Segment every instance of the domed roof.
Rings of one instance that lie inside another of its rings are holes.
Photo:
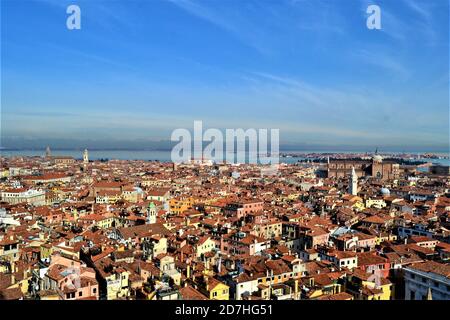
[[[382,162],[383,158],[379,155],[377,154],[373,156],[373,161],[378,162]]]
[[[382,195],[388,195],[390,194],[390,190],[386,188],[382,187],[380,191]]]

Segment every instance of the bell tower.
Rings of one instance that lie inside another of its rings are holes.
[[[352,195],[357,195],[358,181],[358,177],[355,171],[354,167],[352,167],[352,170],[351,175],[349,179],[349,193]]]
[[[86,167],[87,166],[89,162],[89,158],[88,151],[86,148],[83,153],[83,165]]]
[[[148,207],[147,210],[147,219],[146,219],[147,224],[152,224],[156,223],[157,210],[155,204],[152,202],[151,202]]]
[[[48,159],[51,158],[51,151],[49,146],[47,146],[46,151],[46,155],[44,156]]]

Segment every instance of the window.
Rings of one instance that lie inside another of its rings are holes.
[[[80,291],[78,296],[81,297],[82,296],[82,292]]]
[[[96,288],[93,288],[93,293],[96,294],[97,290]]]

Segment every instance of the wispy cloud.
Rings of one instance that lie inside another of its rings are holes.
[[[46,43],[41,45],[48,47],[54,52],[59,52],[67,58],[67,62],[71,60],[70,58],[74,56],[84,59],[86,61],[91,61],[91,62],[104,64],[115,67],[124,68],[131,70],[136,71],[136,69],[128,64],[123,63],[111,58],[92,53],[87,50],[82,50],[71,48],[67,46],[63,46],[55,43]]]
[[[391,75],[398,77],[403,80],[407,79],[411,76],[411,72],[408,68],[404,66],[402,60],[395,58],[393,54],[388,53],[384,50],[376,50],[370,51],[364,49],[354,53],[354,56],[363,62],[367,63],[376,67],[379,67],[391,73]]]
[[[250,23],[241,20],[239,16],[235,14],[232,18],[225,17],[224,12],[218,12],[211,8],[196,2],[189,0],[167,0],[171,3],[184,10],[190,14],[202,19],[232,34],[245,44],[252,47],[262,54],[268,54],[268,48],[259,43],[254,36],[258,33],[258,30],[253,27]]]
[[[332,36],[340,35],[341,36],[347,34],[347,26],[345,17],[344,17],[339,4],[333,1],[329,1],[317,0],[313,1],[305,0],[293,0],[289,1],[293,11],[297,13],[296,17],[296,21],[290,21],[291,25],[295,26],[301,30],[309,31],[316,35],[326,34]]]
[[[426,3],[428,2],[424,1],[408,0],[403,0],[403,3],[412,11],[419,17],[415,25],[418,32],[422,32],[426,38],[428,43],[431,45],[435,45],[438,38],[437,31],[434,25],[433,20],[433,14],[431,8]]]
[[[430,20],[432,16],[432,15],[429,9],[426,5],[423,5],[427,2],[423,1],[419,2],[420,1],[412,0],[403,0],[403,3],[407,5],[407,6],[418,14],[424,19],[426,20]]]
[[[263,72],[252,72],[245,75],[257,90],[257,95],[270,102],[279,113],[286,116],[282,119],[272,118],[272,126],[280,125],[284,133],[303,139],[321,139],[331,141],[357,141],[361,143],[381,141],[381,140],[398,141],[414,139],[426,143],[446,141],[447,131],[440,130],[449,124],[434,114],[419,117],[422,111],[411,102],[400,96],[394,96],[380,92],[375,88],[365,88],[363,83],[360,87],[354,85],[348,87],[337,84],[333,86],[317,85],[294,77]],[[392,72],[398,71],[405,72],[404,67],[387,58],[381,63],[384,68],[391,68]],[[401,117],[393,116],[399,112],[403,113]],[[420,132],[414,129],[421,127]]]
[[[347,36],[345,20],[339,10],[339,6],[318,0],[301,3],[295,3],[288,1],[255,1],[235,2],[231,5],[225,5],[230,2],[212,1],[176,0],[167,0],[181,9],[198,18],[202,19],[227,32],[247,46],[251,47],[264,56],[271,56],[280,51],[288,49],[286,41],[295,43],[301,35],[312,34],[318,39],[323,36]]]

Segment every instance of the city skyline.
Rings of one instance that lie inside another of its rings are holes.
[[[65,301],[98,301],[97,311],[115,313],[114,300],[128,318],[127,304],[140,304],[161,319],[224,317],[295,318],[308,307],[323,317],[336,317],[338,301],[350,301],[351,307],[384,301],[405,315],[405,309],[394,306],[401,301],[450,301],[450,223],[449,0],[0,0],[1,29],[0,194],[0,303],[13,306],[16,301],[37,305],[50,300],[66,309],[61,312],[46,307],[45,316],[65,316],[68,310]],[[87,311],[81,308],[72,314],[82,318]],[[416,304],[408,304],[412,313]]]
[[[360,146],[448,151],[448,4],[443,1],[376,1],[381,9],[382,30],[369,30],[366,26],[368,0],[344,4],[334,1],[246,1],[244,5],[237,1],[187,1],[130,1],[125,4],[115,1],[75,1],[81,8],[82,30],[68,30],[65,24],[68,1],[2,1],[2,147],[10,147],[18,141],[41,141],[33,147],[41,147],[53,139],[64,141],[122,141],[169,141],[171,131],[177,128],[191,128],[194,120],[200,119],[211,128],[280,128],[280,143],[288,145],[323,147],[330,146]]]

